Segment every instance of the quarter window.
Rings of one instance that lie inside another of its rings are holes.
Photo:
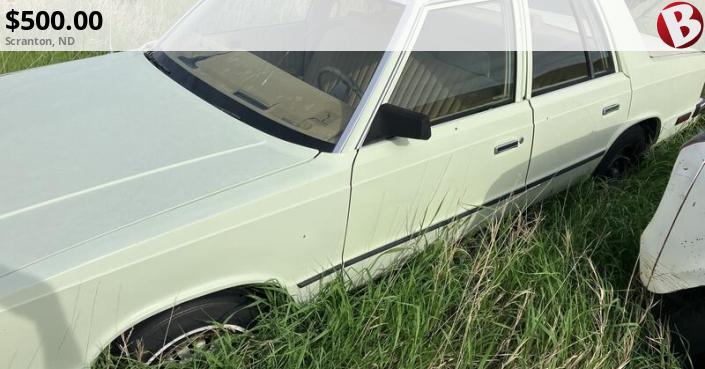
[[[515,101],[516,53],[512,51],[413,51],[388,103],[428,115],[434,124],[454,119],[462,116]],[[420,34],[415,50],[424,49],[421,45],[439,42],[439,29],[453,31],[454,42],[458,38],[467,37],[471,40],[476,40],[475,34],[484,34],[501,44],[492,44],[493,50],[502,49],[502,45],[506,45],[505,50],[513,50],[513,23],[510,6],[507,1],[493,0],[435,10],[429,13]],[[435,50],[444,50],[436,46]]]
[[[589,2],[578,0],[529,0],[533,46],[533,95],[535,96],[615,72],[613,60],[603,28],[595,10]]]

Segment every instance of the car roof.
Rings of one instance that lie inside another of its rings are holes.
[[[407,6],[415,5],[422,6],[433,4],[445,3],[452,2],[452,0],[388,0],[390,1],[398,3]]]

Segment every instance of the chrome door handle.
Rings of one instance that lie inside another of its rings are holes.
[[[606,107],[603,109],[602,114],[604,116],[606,116],[612,113],[619,111],[621,107],[619,104],[615,104]]]
[[[505,152],[515,149],[519,148],[519,147],[524,141],[523,137],[522,139],[517,139],[500,145],[496,147],[495,147],[494,151],[495,155],[498,155]]]

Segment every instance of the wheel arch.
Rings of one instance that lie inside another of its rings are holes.
[[[199,300],[226,295],[245,297],[251,297],[255,300],[266,300],[273,294],[285,295],[288,298],[292,298],[290,291],[283,287],[274,280],[266,282],[244,283],[244,284],[223,288],[200,295],[190,296],[184,299],[175,299],[173,303],[169,304],[165,304],[157,308],[152,309],[149,313],[136,318],[131,319],[129,323],[124,324],[115,332],[106,349],[109,349],[111,353],[115,354],[115,352],[129,335],[132,330],[147,323],[151,320],[179,306]]]
[[[646,135],[648,144],[652,145],[658,142],[660,135],[661,137],[662,125],[661,120],[657,117],[653,117],[642,120],[635,124],[640,126],[644,131]]]
[[[623,125],[615,131],[611,138],[609,143],[604,150],[609,151],[622,136],[629,130],[634,127],[640,127],[643,131],[647,140],[648,145],[652,146],[660,140],[662,135],[662,122],[660,118],[656,116],[648,116],[632,121]]]

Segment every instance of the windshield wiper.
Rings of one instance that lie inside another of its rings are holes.
[[[198,67],[197,63],[199,63],[205,60],[218,56],[230,53],[231,52],[222,52],[218,53],[215,53],[210,55],[202,56],[189,57],[183,56],[184,55],[178,57],[178,59],[188,66],[192,68],[193,69],[197,69]]]
[[[171,75],[172,74],[171,70],[167,68],[158,62],[155,56],[155,52],[154,51],[150,51],[145,53],[146,58],[157,68],[167,75]]]

